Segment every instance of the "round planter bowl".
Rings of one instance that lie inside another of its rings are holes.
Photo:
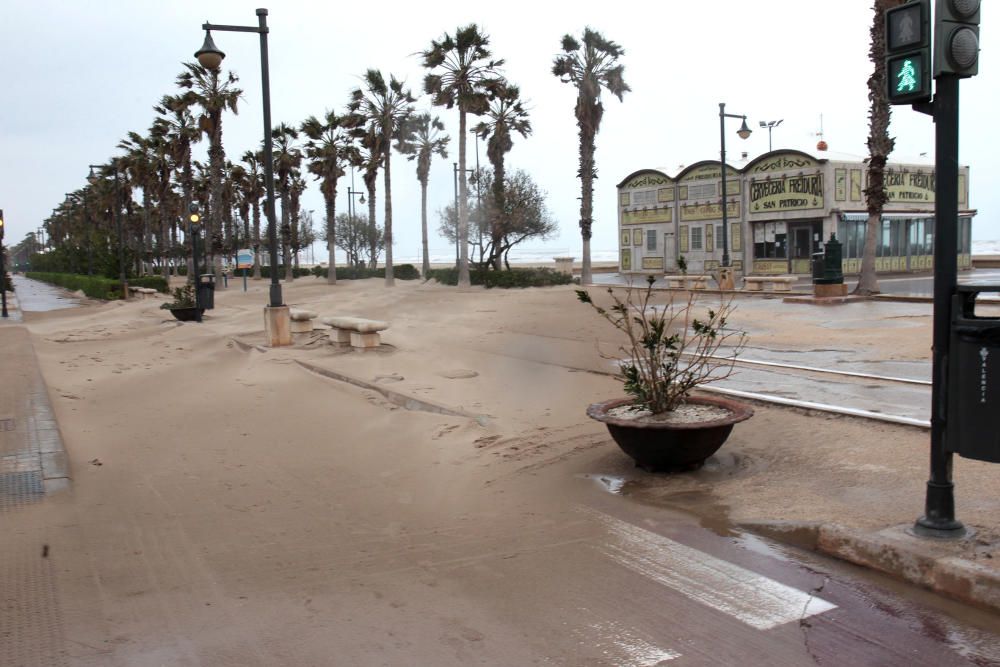
[[[636,465],[650,471],[676,471],[697,469],[721,447],[731,432],[734,425],[751,417],[754,411],[749,405],[716,396],[691,396],[686,401],[691,404],[717,406],[729,411],[729,416],[711,421],[684,423],[670,423],[616,418],[607,414],[609,410],[635,402],[632,398],[616,399],[590,405],[587,410],[587,416],[605,423],[612,437],[624,452],[636,461]]]
[[[193,307],[187,308],[177,308],[169,309],[173,316],[180,321],[194,321],[201,322],[201,320],[204,309]]]

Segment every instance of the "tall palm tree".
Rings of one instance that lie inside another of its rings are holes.
[[[431,48],[421,53],[423,67],[436,71],[426,75],[424,83],[425,92],[433,96],[433,104],[450,109],[457,105],[459,110],[459,190],[458,233],[460,248],[458,286],[470,286],[468,256],[468,225],[466,161],[467,113],[479,115],[487,111],[489,98],[494,87],[499,84],[497,71],[503,64],[504,60],[492,60],[489,46],[489,37],[481,31],[475,23],[456,29],[454,37],[446,33],[440,42],[432,40]]]
[[[209,137],[210,144],[208,151],[210,167],[211,201],[210,214],[207,218],[210,230],[210,239],[209,245],[217,281],[221,283],[223,239],[222,235],[223,197],[223,176],[225,155],[222,139],[222,114],[227,109],[234,114],[238,113],[238,103],[243,91],[235,86],[239,78],[231,71],[220,77],[219,69],[209,70],[196,63],[183,63],[185,70],[176,78],[177,85],[193,94],[193,102],[200,106],[203,112],[198,121],[200,129]]]
[[[374,269],[377,265],[378,243],[376,216],[376,192],[377,174],[382,162],[384,154],[381,144],[381,135],[369,128],[359,136],[358,148],[353,166],[362,170],[362,179],[365,184],[368,195],[368,219],[367,224],[369,248],[370,268]]]
[[[494,219],[490,221],[491,245],[491,255],[487,262],[496,270],[500,270],[502,258],[500,242],[504,235],[507,225],[504,219],[506,208],[504,200],[505,190],[505,156],[513,147],[512,134],[516,132],[526,138],[532,130],[527,111],[523,105],[518,87],[505,83],[496,89],[494,97],[485,115],[487,120],[479,123],[474,129],[478,136],[488,140],[487,147],[487,156],[493,167],[493,179]]]
[[[623,76],[624,65],[618,63],[618,58],[625,54],[622,47],[588,27],[583,31],[582,44],[569,34],[565,35],[562,40],[563,53],[555,57],[552,72],[564,82],[573,84],[578,90],[575,113],[579,130],[580,149],[579,164],[579,176],[581,180],[581,191],[580,226],[583,246],[581,284],[591,283],[591,266],[590,245],[593,217],[593,181],[596,177],[595,160],[595,138],[598,133],[603,114],[601,94],[604,88],[623,102],[623,95],[632,89],[625,83]]]
[[[430,269],[428,241],[427,206],[427,190],[431,160],[435,154],[447,160],[447,147],[451,137],[441,134],[444,130],[444,125],[438,117],[425,112],[414,117],[407,134],[397,145],[397,149],[409,155],[407,159],[416,161],[416,174],[421,187],[422,274],[428,277]]]
[[[299,148],[295,144],[295,140],[299,137],[298,132],[295,128],[284,123],[272,128],[274,169],[276,177],[275,187],[281,200],[281,239],[285,269],[285,281],[294,281],[294,275],[291,252],[292,233],[291,224],[291,204],[292,174],[298,170],[303,157]],[[271,269],[276,271],[277,267]]]
[[[391,151],[393,142],[405,131],[412,115],[415,99],[403,83],[391,75],[388,84],[379,70],[369,69],[364,76],[363,88],[353,90],[350,111],[364,119],[370,130],[380,136],[380,144],[383,152],[382,161],[384,184],[384,231],[386,259],[385,264],[385,286],[394,286],[392,251]]]
[[[152,252],[150,215],[153,207],[154,194],[157,190],[157,155],[155,146],[156,140],[151,136],[144,136],[134,132],[129,132],[126,139],[119,142],[118,147],[125,151],[119,163],[128,178],[142,190],[142,229],[139,238],[139,251],[140,274],[147,273],[152,257]]]
[[[260,200],[265,196],[265,187],[261,164],[263,157],[261,153],[255,153],[251,151],[245,151],[240,161],[246,164],[243,197],[250,204],[253,223],[252,235],[248,234],[248,238],[253,250],[253,280],[261,280],[260,261],[260,240],[261,211]]]
[[[301,196],[305,191],[307,183],[303,177],[300,169],[296,168],[291,175],[289,195],[289,216],[291,221],[290,240],[293,262],[293,269],[299,269],[299,253],[305,245],[300,237]]]
[[[189,91],[180,95],[164,95],[154,109],[159,115],[166,128],[166,137],[170,144],[171,156],[182,192],[182,216],[186,222],[189,207],[193,200],[192,144],[200,141],[202,134],[191,111],[191,107],[195,104],[195,94]],[[189,266],[188,276],[193,282],[194,278],[193,267]],[[188,236],[187,229],[184,236]]]
[[[156,118],[150,130],[150,139],[155,156],[153,164],[155,175],[154,179],[159,215],[157,253],[161,261],[161,275],[167,280],[170,274],[172,247],[168,233],[171,220],[175,220],[180,212],[176,208],[176,204],[172,189],[172,178],[174,170],[172,155],[174,149],[169,135],[170,129],[169,124],[162,118]]]
[[[301,125],[301,132],[307,137],[305,153],[309,160],[308,170],[320,181],[320,189],[324,198],[326,221],[326,231],[328,258],[328,284],[336,284],[336,265],[335,260],[336,238],[336,207],[337,185],[339,178],[345,174],[345,166],[355,159],[357,150],[351,130],[354,124],[353,115],[339,115],[332,111],[327,111],[322,121],[311,115]]]
[[[888,197],[885,188],[885,169],[888,156],[894,148],[894,140],[888,133],[892,110],[887,99],[885,61],[885,11],[901,4],[903,0],[875,0],[873,5],[874,15],[870,32],[871,38],[869,56],[873,64],[873,71],[868,80],[870,106],[868,147],[870,156],[865,191],[868,216],[859,280],[853,293],[863,295],[872,295],[880,292],[875,265],[876,248],[881,227],[882,211]]]

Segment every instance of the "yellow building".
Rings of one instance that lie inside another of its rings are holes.
[[[866,162],[847,157],[816,157],[800,151],[782,150],[761,155],[740,169],[727,165],[726,187],[729,255],[737,275],[809,274],[811,254],[822,251],[822,244],[833,232],[843,244],[844,273],[859,273],[868,215],[864,197],[867,173]],[[720,266],[723,254],[720,164],[718,160],[695,163],[673,176],[649,168],[632,173],[618,185],[619,270],[628,273],[677,273],[679,257],[684,257],[689,273],[711,272]],[[933,165],[888,162],[886,176],[888,200],[884,208],[876,255],[876,271],[919,271],[933,268],[935,180]],[[969,169],[961,166],[959,176],[959,269],[971,267],[971,221],[976,212],[969,206]]]

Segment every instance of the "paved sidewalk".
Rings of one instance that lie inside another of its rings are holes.
[[[44,523],[36,520],[32,510],[40,509],[46,495],[67,489],[70,483],[67,459],[28,330],[21,323],[16,301],[8,296],[9,319],[0,321],[0,363],[4,380],[0,385],[0,526],[4,527],[0,541],[0,664],[22,667],[64,665],[62,631],[53,564],[47,553]]]

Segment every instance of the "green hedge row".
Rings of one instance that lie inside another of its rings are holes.
[[[539,287],[570,284],[574,282],[572,276],[549,268],[513,268],[509,270],[499,271],[479,269],[470,269],[470,280],[473,285],[482,285],[488,288],[516,288]],[[439,283],[450,285],[457,285],[458,279],[458,272],[455,267],[445,269],[432,269],[428,277],[436,279]]]
[[[348,279],[385,278],[385,267],[376,269],[348,267],[337,266],[336,269],[336,276],[338,280]],[[419,270],[413,264],[394,265],[393,275],[395,279],[406,280],[415,280],[420,278]],[[323,278],[328,278],[328,267],[322,267],[316,266],[311,270],[313,275]]]
[[[80,290],[88,297],[107,300],[122,299],[120,280],[101,277],[76,274],[41,272],[25,272],[26,277],[62,287],[72,291]],[[151,288],[163,293],[168,293],[167,282],[160,276],[148,276],[144,277],[132,277],[127,283],[132,286]]]

